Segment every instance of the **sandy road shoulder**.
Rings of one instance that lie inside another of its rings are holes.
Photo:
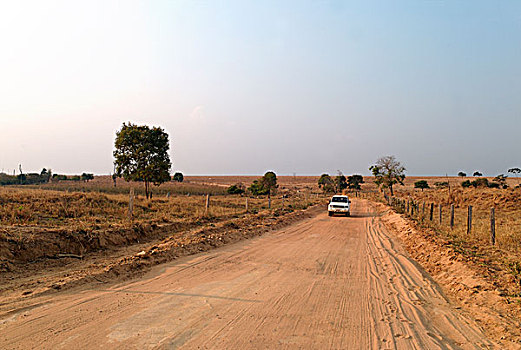
[[[406,219],[380,203],[370,203],[380,214],[380,219],[392,235],[398,237],[400,241],[412,258],[422,266],[442,288],[443,292],[447,295],[452,302],[462,309],[462,313],[473,319],[489,338],[500,344],[500,348],[508,348],[517,349],[521,348],[520,313],[519,306],[510,304],[501,296],[497,288],[480,276],[479,272],[463,259],[449,246],[442,244],[431,236],[422,232],[410,225]]]

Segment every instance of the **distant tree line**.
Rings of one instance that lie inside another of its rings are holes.
[[[490,181],[486,178],[482,178],[483,174],[479,171],[475,171],[472,176],[476,178],[475,180],[466,180],[461,183],[461,187],[468,188],[472,187],[475,188],[495,188],[506,189],[509,187],[506,180],[507,180],[508,176],[500,174],[495,177]],[[422,180],[415,182],[414,187],[422,190],[430,188],[428,182],[425,180]],[[520,168],[515,167],[508,169],[508,173],[510,173],[517,177],[521,172]],[[433,184],[438,188],[442,188],[449,187],[449,182],[437,182]],[[457,173],[459,177],[464,178],[468,175],[465,172],[461,171]],[[517,185],[516,188],[521,187],[520,185]]]
[[[87,182],[95,178],[92,173],[84,173],[81,175],[69,175],[53,174],[51,169],[43,168],[40,173],[22,173],[18,175],[9,175],[4,173],[0,173],[0,186],[11,185],[27,185],[42,184],[50,182],[65,181],[83,181]]]
[[[462,187],[467,188],[471,187],[478,188],[478,187],[483,188],[498,188],[507,189],[508,187],[506,180],[509,177],[501,173],[492,179],[492,182],[485,178],[480,178],[484,175],[480,171],[476,171],[473,173],[473,177],[478,177],[478,179],[472,180],[466,180],[461,183]],[[521,175],[521,169],[517,167],[512,168],[508,169],[508,173],[512,174],[517,178],[520,173]],[[467,176],[465,172],[461,171],[458,172],[458,176],[463,178]],[[519,185],[515,187],[520,187]]]
[[[250,186],[246,189],[242,183],[238,183],[230,186],[227,189],[227,193],[232,195],[237,194],[242,194],[248,191],[251,194],[255,196],[268,195],[268,197],[276,193],[278,188],[277,179],[277,175],[272,171],[267,171],[261,178],[254,180]]]
[[[356,174],[346,177],[342,172],[338,171],[338,174],[333,179],[329,174],[325,173],[321,175],[318,181],[318,186],[326,193],[341,193],[344,189],[355,190],[360,190],[361,186],[364,182],[363,176]]]

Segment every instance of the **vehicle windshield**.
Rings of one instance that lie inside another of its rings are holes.
[[[331,203],[332,202],[337,202],[346,203],[348,202],[348,198],[346,197],[332,197]]]

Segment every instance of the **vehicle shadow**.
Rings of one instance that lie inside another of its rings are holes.
[[[368,212],[366,213],[351,213],[351,215],[349,216],[341,215],[339,214],[331,216],[333,218],[347,218],[345,219],[354,218],[362,218],[375,217],[379,215],[375,212]]]

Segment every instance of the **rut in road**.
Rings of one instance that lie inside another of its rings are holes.
[[[353,217],[328,217],[325,213],[288,228],[267,234],[261,237],[160,266],[142,279],[104,289],[85,290],[39,299],[44,304],[0,322],[0,348],[94,348],[115,349],[141,348],[260,349],[286,348],[331,349],[440,349],[493,347],[472,320],[451,305],[434,282],[405,252],[383,225],[367,201],[353,199]]]

